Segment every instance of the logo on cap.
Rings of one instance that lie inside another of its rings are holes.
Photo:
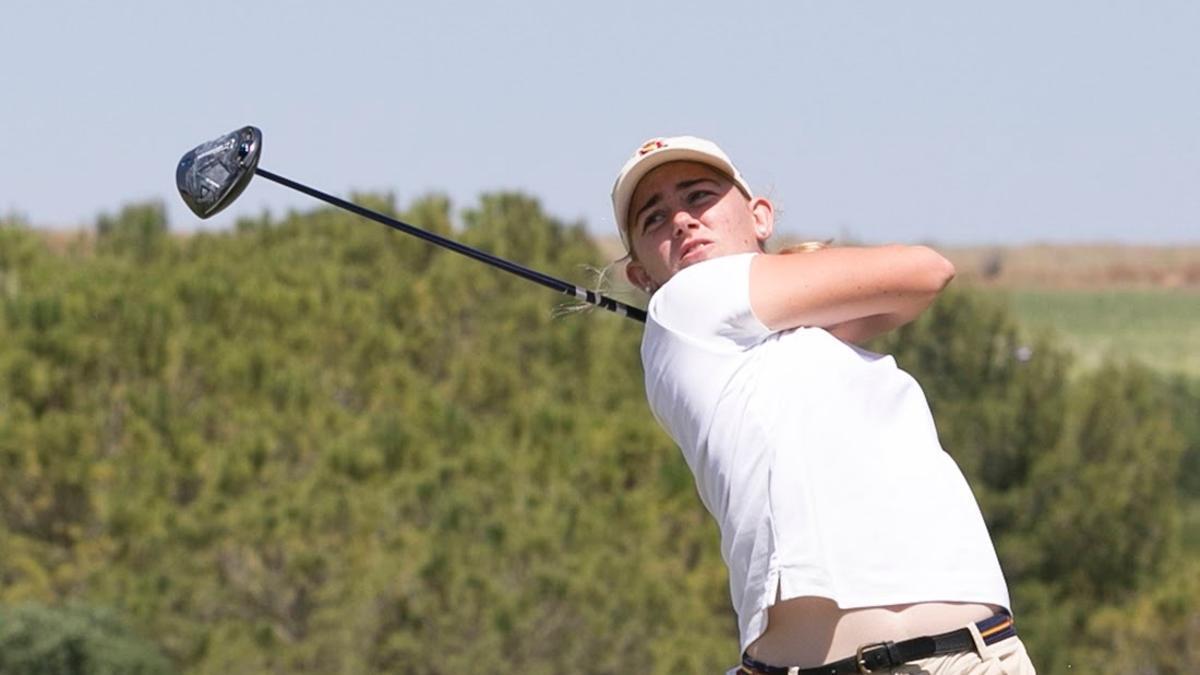
[[[638,153],[639,156],[645,155],[655,150],[666,147],[666,143],[660,139],[655,139],[646,142],[639,148]]]

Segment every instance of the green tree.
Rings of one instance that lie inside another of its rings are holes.
[[[879,345],[922,382],[933,407],[943,445],[964,470],[978,498],[1008,579],[1018,622],[1037,665],[1054,671],[1064,668],[1082,653],[1077,638],[1086,632],[1090,615],[1101,608],[1121,606],[1153,587],[1162,571],[1175,564],[1179,546],[1177,481],[1183,443],[1171,414],[1171,395],[1148,370],[1133,364],[1108,364],[1073,383],[1067,380],[1070,358],[1045,337],[1028,341],[1000,302],[976,294],[949,291],[920,320],[881,340]]]
[[[133,633],[110,612],[81,606],[56,608],[28,605],[16,607],[0,607],[0,675],[168,675],[176,671],[154,644]]]
[[[736,660],[736,631],[715,527],[699,502],[687,466],[645,408],[637,325],[605,312],[554,317],[568,298],[332,208],[240,219],[236,228],[171,239],[161,210],[143,203],[104,218],[95,244],[51,250],[39,234],[18,225],[0,229],[0,602],[110,606],[188,673],[457,672],[483,664],[497,672],[691,672],[719,670]],[[1027,340],[1001,303],[974,292],[950,292],[917,322],[878,343],[921,381],[932,403],[943,445],[963,468],[981,503],[1009,579],[1020,628],[1044,671],[1103,654],[1122,664],[1177,645],[1197,604],[1185,580],[1195,560],[1172,525],[1181,444],[1175,432],[1190,404],[1136,367],[1116,363],[1077,383],[1068,379],[1069,359],[1049,338]],[[436,194],[399,207],[392,195],[358,194],[354,200],[579,284],[603,257],[580,223],[561,223],[526,194],[487,194],[463,211]],[[1141,646],[1111,638],[1116,613],[1128,613]]]
[[[165,206],[160,200],[124,205],[115,216],[104,214],[99,217],[96,228],[99,248],[105,252],[122,254],[131,256],[140,262],[153,260],[164,254],[170,248],[169,229]]]

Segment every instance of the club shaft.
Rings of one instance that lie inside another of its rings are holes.
[[[403,222],[307,186],[256,166],[255,173],[267,179],[366,218],[506,271],[556,291],[640,322],[645,322],[647,313],[643,310],[501,258]]]

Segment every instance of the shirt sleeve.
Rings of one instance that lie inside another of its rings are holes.
[[[652,296],[648,309],[650,319],[667,330],[717,349],[747,349],[772,333],[752,311],[750,303],[749,281],[750,265],[756,253],[747,253],[727,256],[704,261],[681,270]]]

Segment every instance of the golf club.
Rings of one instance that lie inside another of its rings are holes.
[[[235,201],[256,174],[272,181],[351,212],[506,271],[566,295],[641,322],[647,320],[645,311],[504,259],[346,201],[258,167],[262,144],[262,132],[254,126],[247,126],[193,148],[182,157],[176,171],[177,187],[184,202],[201,219],[211,217]]]

